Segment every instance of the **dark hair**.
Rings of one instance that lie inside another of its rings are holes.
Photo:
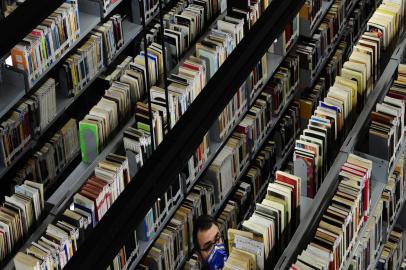
[[[199,241],[198,243],[197,235],[199,231],[205,231],[209,230],[212,226],[213,224],[217,226],[218,226],[215,220],[212,216],[208,215],[202,215],[197,218],[193,233],[193,237],[194,245],[195,250],[198,251],[200,250]]]

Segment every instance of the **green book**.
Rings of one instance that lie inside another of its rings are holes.
[[[99,153],[100,149],[99,141],[99,128],[96,122],[89,120],[84,120],[80,121],[79,126],[80,146],[82,157],[82,162],[89,163],[95,159]]]

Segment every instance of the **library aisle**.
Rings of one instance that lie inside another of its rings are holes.
[[[406,0],[53,0],[1,0],[0,12],[0,91],[0,268],[10,270],[100,269],[118,270],[232,270],[312,270],[406,270],[406,206]]]

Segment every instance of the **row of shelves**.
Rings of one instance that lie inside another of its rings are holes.
[[[0,179],[11,170],[20,160],[25,154],[38,145],[40,140],[43,136],[65,112],[69,108],[78,100],[81,96],[106,70],[106,66],[103,66],[93,78],[89,80],[83,88],[73,97],[66,97],[66,95],[57,89],[56,98],[56,113],[52,121],[48,123],[47,127],[41,130],[28,145],[24,147],[20,154],[16,157],[11,165],[6,167],[1,165],[0,170]],[[24,75],[18,71],[12,72],[10,67],[3,71],[7,78],[4,83],[0,83],[0,118],[3,116],[26,95],[23,84],[24,82]],[[117,58],[141,32],[141,26],[130,22],[129,20],[124,20],[123,22],[124,44],[116,54],[113,59],[113,60]],[[86,36],[100,21],[98,17],[81,12],[80,14],[84,14],[80,21],[86,27],[86,31],[82,34],[80,39]],[[50,70],[57,65],[58,61],[56,61],[50,66]],[[112,61],[107,64],[111,65]],[[65,52],[66,55],[69,52]]]
[[[402,35],[397,44],[397,46],[387,64],[369,97],[367,102],[353,127],[347,136],[340,150],[313,201],[312,206],[305,218],[300,225],[278,262],[275,269],[288,269],[294,261],[298,254],[306,247],[308,240],[312,237],[312,233],[318,222],[319,218],[328,204],[329,200],[333,195],[338,184],[336,178],[341,167],[347,159],[348,154],[356,152],[357,143],[361,141],[365,138],[364,133],[365,128],[368,122],[369,116],[379,98],[383,98],[393,80],[393,77],[403,54],[406,40],[406,36]],[[373,181],[372,188],[371,210],[375,207],[382,191],[384,187],[383,183]],[[393,173],[394,165],[400,157],[400,151],[404,151],[405,144],[404,142],[396,156],[395,162],[391,163],[390,169],[382,170],[382,166],[388,167],[390,162],[381,160],[379,162],[383,165],[379,168],[375,168],[376,170],[384,173],[387,179],[387,173]],[[353,248],[347,258],[352,258],[361,236],[353,244]],[[347,260],[346,264],[341,267],[346,270],[351,260]],[[358,235],[362,235],[364,227]],[[367,158],[374,158],[369,156]]]
[[[61,210],[66,208],[69,203],[70,198],[89,176],[93,173],[94,169],[98,162],[105,158],[108,154],[115,151],[121,144],[123,131],[129,126],[135,124],[135,119],[131,118],[125,126],[118,132],[115,135],[96,160],[89,164],[80,163],[76,168],[53,194],[47,201],[47,205],[51,208],[50,213],[34,232],[25,244],[23,248],[34,239],[40,235],[41,235],[47,226]],[[270,60],[270,68],[268,68],[268,80],[283,61],[284,57],[276,57],[275,55],[269,54]],[[212,153],[212,157],[204,167],[207,168],[215,156],[221,149],[223,144],[226,140],[224,142],[217,145],[217,149]],[[58,106],[58,115],[63,113],[63,111],[73,103],[73,100],[69,102],[62,100],[61,104],[65,103],[60,110]],[[132,35],[134,39],[139,32],[141,27],[138,27],[135,31],[133,27],[127,27],[134,30]],[[232,131],[239,122],[238,120],[230,131],[227,137],[231,135]],[[6,269],[12,269],[14,263],[10,262]],[[143,248],[140,247],[139,253],[142,254],[146,251],[142,252]],[[241,120],[246,112],[238,119]],[[168,219],[161,224],[165,225]],[[277,58],[278,62],[273,61]],[[145,245],[146,250],[149,246]],[[273,125],[277,125],[275,121]],[[127,46],[130,42],[126,43]],[[264,87],[265,83],[261,86]],[[135,266],[137,263],[135,260]],[[263,90],[261,89],[258,93]]]
[[[277,124],[284,114],[286,110],[297,95],[294,90],[287,99],[286,103],[280,114],[276,118],[272,119],[271,127],[263,137],[251,158],[246,162],[240,174],[235,183],[237,183],[239,179],[249,167],[250,161],[259,151],[264,143],[272,132]],[[215,144],[214,148],[207,160],[203,169],[195,176],[195,180],[191,182],[192,184],[185,191],[189,193],[194,184],[197,183],[199,178],[208,167],[216,156],[220,151],[234,129],[243,118],[246,112],[243,112],[234,123],[233,128],[229,129],[228,134],[223,138],[225,138],[223,142]],[[277,54],[268,53],[268,73],[267,80],[269,79],[283,61],[284,57]],[[287,149],[282,157],[277,159],[275,170],[280,169],[290,155],[294,148],[294,139],[292,139],[289,144],[289,149]],[[224,197],[215,210],[214,216],[217,216],[234,190],[236,186],[235,184]],[[251,100],[250,103],[252,105],[261,92],[266,83],[262,83],[262,85]],[[256,201],[263,197],[265,191],[267,186],[266,183],[261,189],[256,197]],[[311,200],[307,200],[303,198],[305,206],[303,212],[306,213],[308,208],[311,206]],[[181,269],[188,258],[180,258],[180,261],[176,269]],[[186,58],[194,53],[193,49],[185,54],[183,58]],[[138,264],[139,260],[135,260],[132,264],[134,267]],[[338,42],[331,47],[333,52]],[[323,61],[322,67],[327,63],[327,61]],[[293,42],[296,43],[298,37],[296,37]],[[176,71],[179,65],[172,70]],[[145,253],[146,252],[140,252],[140,256]],[[341,38],[342,31],[340,35],[337,39]],[[163,227],[166,223],[166,222],[162,223]],[[298,86],[294,86],[295,90]],[[132,267],[128,268],[132,270]]]

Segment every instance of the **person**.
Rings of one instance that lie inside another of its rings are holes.
[[[214,218],[208,215],[203,215],[198,217],[194,231],[194,246],[197,251],[199,258],[202,263],[203,269],[217,270],[223,268],[228,256],[225,247],[219,227],[216,222]]]

